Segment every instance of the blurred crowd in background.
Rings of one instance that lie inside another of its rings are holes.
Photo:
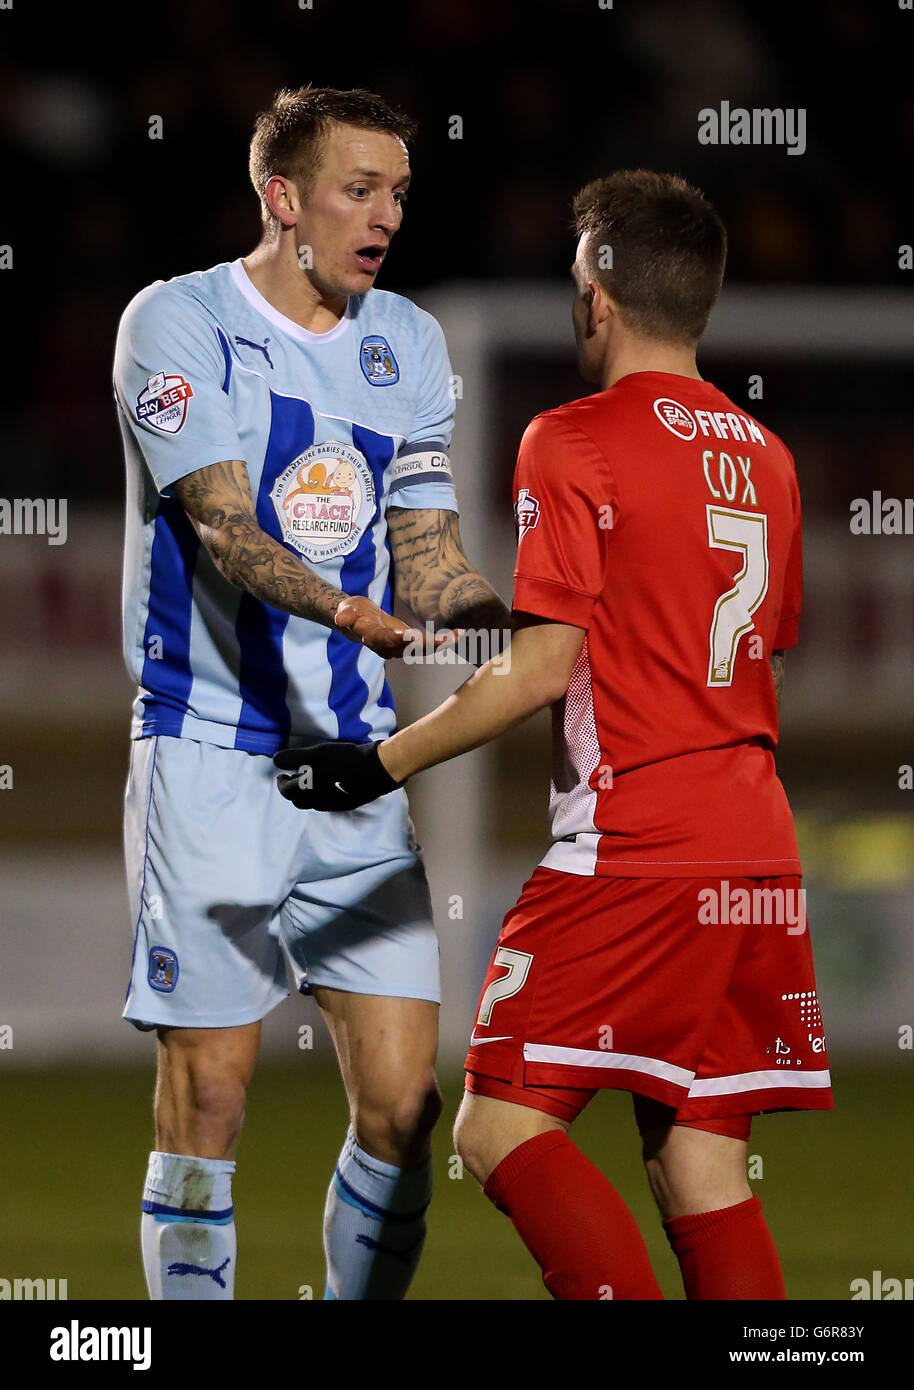
[[[245,172],[252,119],[278,87],[306,84],[373,88],[420,119],[408,217],[379,283],[409,293],[452,279],[565,278],[571,258],[570,199],[582,182],[617,167],[644,165],[677,170],[704,187],[728,223],[732,282],[904,284],[896,249],[912,236],[910,167],[914,153],[914,89],[908,79],[912,15],[854,0],[805,7],[737,0],[654,0],[603,8],[603,0],[435,0],[404,0],[394,5],[288,0],[166,0],[131,17],[101,5],[16,8],[3,16],[4,44],[0,56],[0,136],[6,209],[0,241],[13,246],[14,268],[2,276],[6,331],[15,335],[0,394],[0,492],[7,496],[26,461],[32,495],[59,493],[62,474],[72,501],[119,502],[123,476],[109,384],[116,321],[126,303],[144,284],[247,254],[259,237],[258,207]],[[807,150],[793,157],[782,147],[703,146],[697,142],[698,111],[725,100],[733,106],[802,107],[807,111]],[[162,139],[148,138],[152,116],[162,117]],[[845,511],[844,489],[834,488],[834,508]],[[462,118],[462,139],[452,139],[454,115]]]

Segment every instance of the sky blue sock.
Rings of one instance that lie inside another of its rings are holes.
[[[151,1152],[142,1202],[141,1241],[145,1275],[151,1300],[176,1300],[219,1301],[233,1299],[236,1256],[236,1236],[230,1184],[235,1165],[234,1161]]]
[[[425,1213],[432,1194],[432,1170],[430,1158],[419,1168],[401,1169],[373,1157],[359,1147],[350,1126],[328,1193],[324,1218],[324,1243],[328,1269],[326,1299],[345,1300],[402,1300],[417,1268],[426,1233]]]

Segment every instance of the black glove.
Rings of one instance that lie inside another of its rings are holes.
[[[299,747],[282,749],[273,757],[274,765],[287,775],[278,776],[277,783],[280,793],[298,808],[334,812],[353,810],[402,786],[389,775],[379,759],[377,742],[362,743],[325,741]]]

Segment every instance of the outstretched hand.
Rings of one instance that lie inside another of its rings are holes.
[[[283,773],[277,780],[279,792],[298,808],[332,812],[351,811],[404,785],[394,780],[383,766],[378,755],[379,744],[324,741],[301,747],[282,749],[273,756],[274,765]]]
[[[411,627],[400,619],[386,612],[366,596],[355,596],[342,599],[335,610],[334,621],[347,637],[366,646],[385,659],[402,657],[406,649],[417,643],[422,653],[445,644],[453,638],[448,632],[435,633],[430,640],[422,630]]]

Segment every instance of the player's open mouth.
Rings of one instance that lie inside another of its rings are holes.
[[[355,253],[357,261],[364,270],[371,274],[376,274],[380,268],[386,253],[386,247],[378,246],[366,246]]]

